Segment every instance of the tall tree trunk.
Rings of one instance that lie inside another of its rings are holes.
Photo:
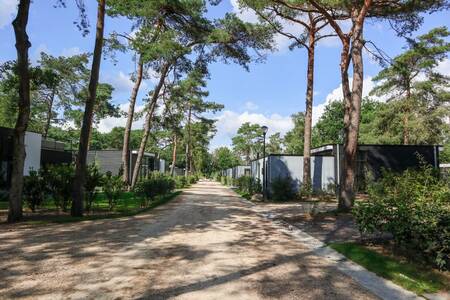
[[[406,94],[406,100],[404,104],[403,111],[403,144],[407,146],[410,142],[410,138],[409,140],[410,135],[409,130],[409,119],[410,107],[411,91],[410,84],[408,83]]]
[[[71,216],[83,216],[84,187],[86,178],[86,168],[87,154],[89,146],[89,139],[91,131],[94,110],[96,99],[96,94],[98,82],[102,51],[104,30],[105,8],[106,0],[98,0],[98,7],[96,31],[95,45],[89,84],[88,91],[88,98],[86,101],[82,127],[80,134],[79,147],[76,159],[76,167],[73,185]]]
[[[170,173],[172,177],[174,176],[175,172],[175,167],[177,156],[177,135],[175,134],[173,138],[173,146],[172,159],[172,163]]]
[[[146,115],[146,118],[144,126],[144,132],[142,137],[141,142],[136,161],[134,166],[130,189],[134,188],[135,184],[136,184],[139,177],[139,173],[141,165],[144,155],[150,131],[152,126],[152,122],[158,98],[159,98],[159,94],[162,88],[170,66],[170,63],[166,63],[162,68],[160,78],[158,83],[154,90],[152,97],[150,101],[148,111]]]
[[[363,39],[363,30],[364,18],[358,18],[353,20],[354,24],[354,31],[352,37],[351,57],[353,70],[353,78],[351,96],[345,98],[345,106],[344,129],[345,136],[343,153],[344,157],[343,166],[343,179],[338,206],[339,210],[344,211],[350,210],[354,203],[355,191],[354,192],[357,156],[358,140],[361,106],[363,87],[363,61],[362,57]]]
[[[188,117],[186,129],[187,129],[187,133],[186,150],[186,162],[185,175],[186,177],[190,174],[192,165],[191,162],[191,136],[191,115],[192,111],[191,109],[191,105],[189,102],[188,111]]]
[[[314,73],[315,39],[315,28],[314,26],[309,29],[309,39],[308,56],[307,79],[306,104],[305,113],[304,140],[303,163],[303,186],[307,188],[311,188],[311,146],[312,124],[313,91],[314,89]]]
[[[135,105],[139,89],[142,81],[143,73],[143,62],[141,57],[139,57],[136,76],[136,80],[133,87],[129,102],[129,105],[127,117],[127,121],[124,132],[123,148],[122,153],[123,178],[124,183],[128,185],[130,184],[129,172],[130,168],[130,139],[131,131],[134,115]]]
[[[49,100],[47,112],[47,116],[46,123],[44,128],[43,137],[45,139],[47,138],[49,129],[50,127],[52,116],[52,112],[54,100],[55,94],[56,93],[55,89],[53,89]]]
[[[26,30],[29,14],[30,0],[20,0],[17,15],[12,24],[14,28],[16,42],[18,74],[19,78],[19,86],[18,115],[13,136],[13,155],[11,179],[11,187],[9,193],[9,203],[8,222],[14,222],[19,221],[22,217],[22,201],[23,181],[24,163],[26,154],[25,151],[25,135],[28,125],[30,113],[30,78],[28,64],[28,49],[31,47]]]

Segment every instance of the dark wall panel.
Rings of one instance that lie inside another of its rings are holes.
[[[42,149],[41,152],[41,166],[43,166],[51,164],[68,164],[72,163],[72,153],[67,151],[63,151],[46,149]]]

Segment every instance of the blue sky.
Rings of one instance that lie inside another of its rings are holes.
[[[211,77],[208,84],[210,99],[224,104],[226,109],[216,115],[218,132],[212,143],[212,148],[230,144],[231,138],[241,123],[248,121],[268,125],[270,129],[269,134],[279,131],[284,133],[292,127],[289,115],[304,110],[306,59],[306,53],[304,49],[287,50],[288,43],[284,38],[276,37],[278,51],[268,54],[265,63],[251,64],[249,73],[240,66],[231,64],[215,63],[210,66]],[[91,25],[91,33],[84,38],[73,23],[78,19],[77,11],[72,1],[68,1],[67,8],[53,8],[54,0],[49,1],[34,1],[31,6],[28,31],[32,46],[30,56],[34,62],[38,59],[40,50],[55,55],[69,55],[85,52],[91,52],[93,48],[93,25],[95,27],[96,1],[88,1],[87,11]],[[337,40],[330,39],[319,45],[316,55],[314,120],[317,120],[323,110],[324,104],[340,97],[339,55],[341,46]],[[134,69],[131,53],[117,55],[117,65],[107,59],[102,62],[101,71],[101,81],[111,83],[115,87],[114,102],[125,108],[132,84],[128,77]],[[14,37],[11,22],[15,12],[16,0],[0,0],[0,62],[15,59]],[[369,21],[366,27],[365,38],[374,42],[392,57],[401,52],[405,42],[394,34],[386,23]],[[247,21],[256,21],[251,12],[239,11],[235,0],[223,0],[219,6],[211,7],[208,13],[210,17],[221,17],[224,13],[233,11],[239,14],[241,18]],[[425,17],[425,22],[417,34],[426,32],[432,28],[444,25],[450,27],[450,12],[442,12]],[[373,85],[370,79],[381,69],[366,53],[365,58],[365,95],[369,92]],[[106,33],[113,31],[129,32],[130,24],[126,19],[106,18]],[[121,119],[106,119],[99,126],[99,130],[107,131],[116,126],[123,126],[125,122]],[[154,86],[152,80],[148,80],[139,94],[140,99]],[[450,75],[450,63],[448,59],[440,65],[440,70]],[[134,127],[142,126],[142,122],[137,122]]]

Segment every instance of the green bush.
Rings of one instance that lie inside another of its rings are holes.
[[[45,182],[43,178],[39,172],[34,170],[31,170],[28,176],[24,176],[24,183],[23,194],[24,200],[28,205],[30,209],[34,212],[39,205],[41,205],[45,198]]]
[[[174,190],[176,186],[176,181],[171,177],[158,173],[152,173],[148,178],[139,182],[134,190],[143,197],[145,201],[143,202],[142,206],[148,206],[149,202],[154,200],[158,196],[162,196],[167,194]]]
[[[238,192],[242,194],[251,196],[257,193],[261,193],[262,192],[262,188],[260,183],[259,180],[252,178],[254,177],[248,176],[242,176],[235,180],[235,183],[237,187]]]
[[[193,184],[197,183],[199,179],[198,175],[190,175],[189,174],[188,179],[189,184]]]
[[[97,188],[103,185],[103,179],[104,177],[100,172],[97,165],[93,164],[92,164],[87,167],[87,168],[85,188],[85,200],[86,202],[85,207],[87,211],[90,211],[92,207],[93,202],[96,197],[98,193],[98,192]]]
[[[289,177],[279,177],[273,180],[271,186],[272,199],[276,201],[286,201],[293,200],[296,196],[296,194],[294,188],[293,189],[294,185],[292,178],[288,176]]]
[[[186,177],[184,176],[176,176],[175,179],[175,185],[177,189],[181,189],[187,187],[188,185],[188,181]]]
[[[234,186],[235,185],[235,181],[232,177],[224,176],[222,177],[221,178],[221,183],[224,185],[230,186]]]
[[[214,181],[221,182],[221,178],[222,178],[221,174],[219,172],[215,172],[212,176],[212,177]]]
[[[53,199],[56,207],[60,208],[64,211],[67,211],[67,209],[70,205],[71,199],[72,187],[74,176],[75,170],[73,164],[62,164],[60,165],[51,165],[46,168],[42,173],[43,179],[45,181],[48,193]]]
[[[450,190],[449,183],[438,178],[431,167],[424,166],[419,170],[408,170],[400,174],[384,172],[382,179],[368,186],[369,200],[364,202],[357,203],[353,212],[361,233],[391,233],[394,241],[397,245],[417,250],[425,258],[430,258],[438,267],[449,269],[450,265]]]
[[[124,187],[124,183],[121,176],[120,175],[114,176],[113,176],[111,172],[107,172],[103,182],[103,191],[108,201],[109,205],[109,210],[112,210],[117,204],[118,198],[119,200],[123,192]]]

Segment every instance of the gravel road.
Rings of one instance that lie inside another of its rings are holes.
[[[201,181],[167,204],[142,215],[111,220],[91,221],[68,224],[40,226],[0,225],[0,298],[59,299],[128,299],[132,298],[155,299],[331,299],[377,299],[373,295],[296,241],[275,228],[271,222],[255,214],[250,205],[242,200],[231,190],[216,183]]]

